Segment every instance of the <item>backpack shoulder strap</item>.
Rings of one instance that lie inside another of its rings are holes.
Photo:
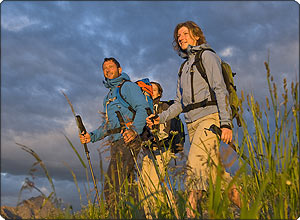
[[[204,51],[208,50],[214,53],[216,52],[212,49],[208,48],[207,49],[203,49],[196,53],[195,57],[194,64],[201,75],[209,85],[208,79],[206,73],[206,71],[203,64],[202,55]]]
[[[135,111],[131,106],[126,100],[123,95],[122,96],[121,89],[122,87],[125,82],[129,81],[131,80],[124,80],[117,88],[117,100],[118,98],[122,105],[124,105],[126,107],[135,115]]]
[[[204,51],[208,50],[214,53],[216,52],[213,49],[209,48],[206,49],[203,49],[196,53],[195,58],[193,65],[195,65],[198,71],[207,83],[208,84],[211,98],[212,101],[216,101],[213,91],[209,83],[205,68],[204,67],[202,60],[202,55]]]
[[[187,58],[181,65],[178,73],[179,79],[181,77],[183,68],[186,62],[187,62]]]

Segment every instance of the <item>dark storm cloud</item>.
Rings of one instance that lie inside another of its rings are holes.
[[[69,171],[62,163],[67,161],[69,165],[76,173],[79,179],[84,180],[85,174],[78,159],[66,140],[64,134],[69,137],[80,154],[85,157],[77,135],[77,129],[69,106],[61,92],[62,89],[71,100],[76,112],[81,114],[88,131],[97,128],[102,120],[98,111],[103,109],[102,102],[107,90],[102,83],[103,78],[101,68],[104,56],[113,56],[119,60],[124,70],[135,80],[145,76],[160,82],[164,88],[164,99],[173,99],[175,95],[177,72],[182,60],[172,48],[173,31],[176,24],[188,20],[192,20],[199,24],[202,28],[208,42],[224,59],[229,62],[237,74],[236,81],[239,91],[253,92],[256,98],[263,100],[267,94],[266,81],[266,72],[263,62],[267,61],[269,52],[271,71],[276,81],[280,83],[285,76],[290,83],[299,73],[299,8],[295,2],[258,2],[248,1],[210,2],[202,1],[180,2],[132,1],[126,2],[82,1],[12,2],[8,1],[1,3],[1,171],[10,174],[9,181],[19,181],[19,176],[28,173],[34,159],[15,144],[20,143],[32,148],[41,156],[50,172],[57,181],[73,180]],[[94,166],[99,167],[98,150],[103,143],[94,144],[89,144]],[[6,183],[2,188],[7,187]]]

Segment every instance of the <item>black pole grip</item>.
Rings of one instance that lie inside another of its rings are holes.
[[[150,116],[152,114],[153,114],[150,108],[146,108],[147,115]],[[158,118],[158,116],[156,113],[154,116],[149,119],[154,123],[154,119]]]
[[[154,125],[154,119],[158,118],[158,115],[156,115],[150,118],[150,119]]]
[[[209,130],[210,130],[214,132],[216,134],[221,138],[222,132],[220,128],[214,124],[210,126]]]
[[[81,115],[76,115],[76,119],[78,127],[79,128],[81,133],[84,132],[84,134],[87,132],[82,122],[82,120],[80,116]]]
[[[146,112],[149,117],[152,113],[152,112],[150,108],[146,108]]]
[[[237,114],[236,118],[237,124],[240,128],[241,126],[241,122],[239,116]]]

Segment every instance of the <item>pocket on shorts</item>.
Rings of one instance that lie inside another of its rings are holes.
[[[218,141],[217,135],[213,132],[210,129],[209,131],[209,127],[205,127],[201,130],[200,137],[202,141],[207,141],[211,139],[216,139],[214,140]]]

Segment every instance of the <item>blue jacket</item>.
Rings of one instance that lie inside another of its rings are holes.
[[[89,133],[91,136],[91,141],[95,142],[104,138],[107,130],[121,127],[119,121],[115,112],[119,111],[123,117],[125,123],[130,122],[133,117],[133,114],[128,108],[121,104],[120,100],[117,99],[116,96],[118,90],[117,87],[125,80],[130,80],[129,76],[123,72],[120,76],[114,79],[108,79],[103,82],[106,88],[110,90],[104,99],[103,104],[104,108],[103,112],[107,113],[106,114],[106,119],[99,128]],[[146,110],[150,106],[146,100],[142,92],[140,87],[134,82],[129,81],[124,83],[121,90],[122,94],[125,99],[131,106],[136,112],[132,127],[138,134],[141,134],[146,123],[146,117],[148,116]],[[123,136],[119,133],[113,135],[112,133],[113,141],[119,140]]]

